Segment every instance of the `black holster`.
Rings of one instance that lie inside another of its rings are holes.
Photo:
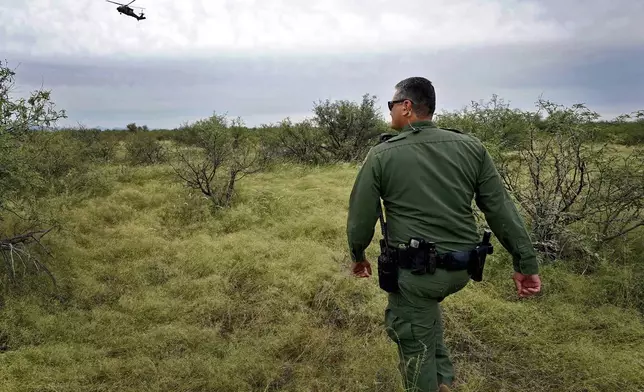
[[[472,251],[472,256],[468,265],[468,272],[470,275],[472,280],[478,282],[482,281],[483,276],[483,272],[485,265],[486,260],[486,256],[493,253],[493,247],[490,242],[491,235],[492,233],[490,231],[486,230],[483,235],[483,239],[479,245]]]
[[[380,239],[380,247],[381,253],[378,258],[378,270],[379,284],[380,288],[389,293],[394,293],[399,291],[398,280],[398,267],[396,258],[392,257],[392,249],[388,247],[385,239]]]

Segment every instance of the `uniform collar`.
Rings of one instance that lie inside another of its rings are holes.
[[[402,128],[400,132],[409,132],[414,131],[414,128],[436,128],[436,125],[434,121],[430,120],[420,120],[416,121],[406,125]]]

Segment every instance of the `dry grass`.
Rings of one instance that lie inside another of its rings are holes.
[[[345,234],[346,205],[356,169],[350,166],[307,168],[289,165],[242,180],[239,199],[231,210],[211,218],[207,200],[176,185],[169,165],[139,168],[107,166],[96,169],[102,183],[112,184],[110,193],[70,205],[65,198],[44,200],[45,208],[56,212],[66,229],[46,239],[57,259],[48,263],[63,291],[64,303],[55,302],[46,276],[27,279],[24,291],[6,295],[0,314],[0,391],[34,391],[401,391],[395,347],[386,337],[382,325],[386,297],[375,279],[357,280],[349,276]],[[473,284],[444,302],[446,334],[456,362],[460,392],[481,391],[644,391],[644,324],[631,295],[615,300],[615,293],[631,293],[634,273],[608,265],[593,276],[578,276],[557,265],[543,268],[544,292],[539,298],[517,300],[510,279],[511,265],[507,253],[497,246],[482,284]],[[377,248],[375,238],[368,255],[375,265]]]

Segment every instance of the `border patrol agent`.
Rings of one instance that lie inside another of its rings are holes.
[[[530,296],[540,291],[539,269],[531,240],[517,209],[506,190],[489,154],[478,139],[454,130],[438,128],[432,120],[435,109],[435,92],[431,81],[421,77],[412,77],[397,83],[389,108],[392,120],[391,127],[400,133],[370,149],[358,173],[350,196],[347,226],[348,243],[353,265],[353,274],[359,277],[370,277],[371,267],[365,256],[365,250],[373,239],[376,220],[382,216],[381,198],[385,207],[387,221],[381,220],[384,237],[381,241],[381,256],[378,260],[379,285],[388,292],[388,303],[385,313],[385,326],[389,337],[397,343],[400,360],[400,370],[407,390],[422,392],[449,391],[454,378],[453,365],[443,339],[440,303],[444,298],[464,288],[471,279],[480,282],[485,253],[490,253],[491,245],[482,254],[478,250],[485,241],[480,240],[471,206],[474,199],[501,244],[513,257],[514,280],[518,295],[522,297]]]

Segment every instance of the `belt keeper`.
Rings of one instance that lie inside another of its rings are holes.
[[[427,263],[427,273],[431,274],[432,276],[435,272],[437,267],[438,260],[438,257],[436,249],[435,244],[434,242],[429,242],[427,243],[428,247],[427,258],[428,258]]]

